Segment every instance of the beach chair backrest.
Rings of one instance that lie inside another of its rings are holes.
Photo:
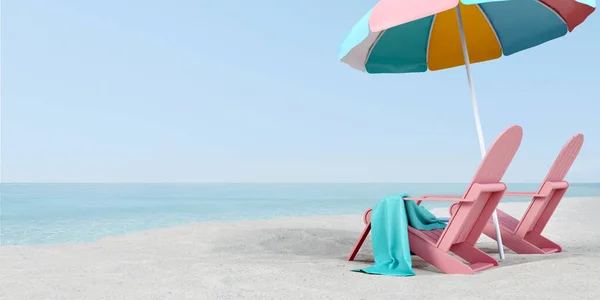
[[[534,197],[522,217],[515,229],[516,235],[524,236],[527,232],[532,231],[541,232],[547,224],[550,218],[567,190],[551,191],[549,195]],[[578,155],[583,145],[584,137],[582,134],[577,134],[568,141],[562,149],[557,157],[539,188],[538,192],[541,193],[546,182],[559,182],[563,181],[568,172]]]
[[[476,172],[470,184],[479,183],[483,184],[488,183],[497,183],[501,180],[513,159],[521,143],[523,132],[520,126],[515,125],[508,128],[500,134],[489,149]]]
[[[583,134],[577,134],[570,139],[565,145],[562,149],[551,167],[544,180],[542,184],[548,181],[557,182],[563,181],[569,170],[576,159],[582,147],[584,140]]]
[[[490,217],[503,194],[493,193],[484,193],[473,202],[461,202],[457,204],[456,209],[448,223],[447,227],[439,240],[438,246],[448,249],[452,244],[475,240],[480,236],[487,221]],[[515,155],[521,143],[523,132],[521,126],[511,126],[499,135],[490,148],[480,165],[464,197],[469,197],[469,193],[474,184],[482,184],[499,183]]]

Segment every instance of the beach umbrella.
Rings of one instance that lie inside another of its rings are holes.
[[[563,36],[582,23],[595,9],[595,0],[385,0],[381,0],[346,34],[339,50],[339,59],[354,68],[369,73],[410,73],[440,70],[465,65],[479,142],[481,157],[485,156],[486,151],[471,74],[470,64],[497,59],[503,55],[507,56]],[[493,217],[496,233],[500,258],[505,259],[499,228],[497,215],[494,211]]]

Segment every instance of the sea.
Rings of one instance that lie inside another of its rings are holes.
[[[0,187],[0,245],[44,244],[94,241],[102,237],[196,222],[250,220],[292,216],[360,214],[387,196],[402,194],[417,196],[423,194],[462,194],[467,187],[467,183],[409,183],[317,184],[169,184],[165,183],[125,184],[2,183]],[[571,185],[567,193],[567,197],[600,197],[600,183],[576,183]],[[508,185],[511,191],[536,191],[540,184],[517,183]],[[446,207],[452,204],[447,202],[427,203],[428,208]],[[503,202],[528,201],[523,198],[504,198]]]

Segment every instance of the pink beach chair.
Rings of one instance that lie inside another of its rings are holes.
[[[520,221],[508,214],[500,210],[497,210],[500,225],[503,244],[510,249],[519,254],[547,254],[563,251],[559,245],[544,237],[541,234],[553,213],[566,192],[569,185],[564,179],[568,171],[574,162],[583,144],[584,138],[582,134],[577,134],[570,139],[560,152],[537,192],[506,192],[504,196],[513,196],[534,197]],[[493,224],[490,219],[484,229],[484,234],[494,239],[496,236]],[[452,212],[456,208],[451,208]]]
[[[474,246],[505,191],[506,185],[500,181],[517,151],[522,139],[522,128],[518,126],[512,126],[503,132],[495,141],[482,161],[471,183],[463,196],[439,195],[429,195],[416,198],[405,198],[405,200],[416,200],[419,205],[421,201],[458,201],[456,212],[450,219],[445,229],[421,231],[409,226],[409,240],[411,252],[419,256],[445,273],[450,274],[470,274],[499,265],[496,260]],[[371,229],[370,217],[372,212],[369,208],[364,216],[366,226],[348,258],[349,261],[353,260],[361,247]],[[450,251],[465,260],[466,264],[450,254]]]

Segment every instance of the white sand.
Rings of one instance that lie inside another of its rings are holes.
[[[361,216],[309,217],[283,218],[274,220],[194,224],[106,238],[93,243],[29,246],[0,246],[0,299],[30,300],[43,299],[72,299],[76,300],[99,299],[279,299],[337,299],[416,299],[600,299],[600,198],[564,199],[545,232],[547,236],[563,246],[565,252],[548,255],[517,255],[509,251],[501,266],[472,275],[445,275],[416,257],[413,262],[417,277],[380,276],[351,272],[351,269],[368,266],[373,260],[368,240],[356,262],[346,262],[345,258],[362,229]],[[482,236],[480,247],[497,258],[494,242]],[[513,214],[523,213],[525,204],[504,204],[500,207]],[[434,211],[439,215],[448,215],[445,211]]]

